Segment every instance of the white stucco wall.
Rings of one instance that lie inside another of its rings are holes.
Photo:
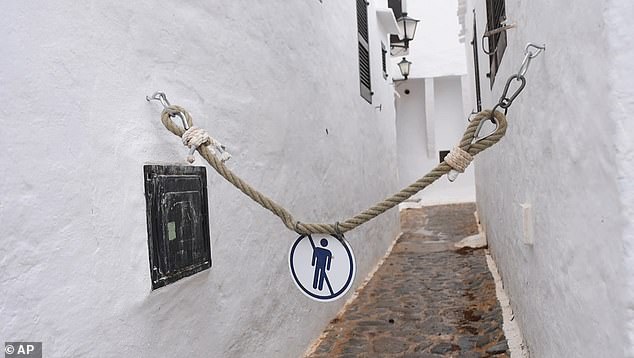
[[[508,31],[509,42],[492,93],[485,75],[489,71],[488,58],[480,51],[480,68],[484,108],[490,108],[497,99],[508,75],[518,71],[526,42],[547,43],[547,51],[532,62],[527,76],[528,86],[509,111],[509,127],[506,137],[498,144],[476,158],[476,179],[478,211],[486,230],[490,248],[501,272],[514,310],[532,357],[622,357],[627,349],[624,298],[629,296],[630,328],[632,320],[632,295],[626,296],[624,288],[632,266],[629,249],[624,266],[624,229],[631,247],[632,197],[631,177],[632,173],[631,118],[625,119],[631,105],[631,65],[632,7],[630,2],[617,0],[605,2],[581,0],[571,7],[569,3],[546,1],[506,1],[506,12],[510,23],[517,23],[517,28]],[[477,11],[479,36],[483,34],[486,23],[484,1],[472,1]],[[523,227],[521,204],[532,205],[532,222]],[[533,232],[534,245],[524,244],[524,231]],[[470,18],[466,23],[470,32],[472,23]]]
[[[462,97],[462,81],[460,76],[448,76],[434,79],[435,105],[435,112],[434,127],[436,135],[436,152],[443,150],[450,150],[459,143],[468,124],[467,117],[463,112]],[[421,192],[423,200],[439,202],[471,202],[475,200],[474,172],[473,166],[469,166],[453,183],[444,178],[433,184],[429,193]],[[435,157],[431,164],[437,165],[439,157]]]
[[[460,140],[467,124],[466,118],[463,114],[461,87],[461,77],[455,76],[422,79],[414,79],[397,83],[397,89],[399,96],[397,103],[397,137],[399,172],[399,180],[402,186],[408,185],[423,176],[439,163],[439,150],[451,150]],[[458,202],[469,202],[475,200],[474,173],[471,166],[452,183],[445,178],[441,178],[414,197],[424,205]],[[409,90],[409,94],[405,94],[405,90]]]
[[[634,179],[634,122],[631,117],[634,112],[634,91],[631,82],[634,77],[634,70],[631,65],[634,58],[634,29],[630,20],[634,15],[634,3],[626,0],[608,0],[609,7],[606,13],[606,29],[611,35],[608,39],[609,50],[614,56],[610,62],[613,66],[610,72],[609,79],[612,86],[610,105],[611,115],[615,121],[615,133],[614,146],[616,151],[615,158],[617,165],[617,177],[621,208],[621,217],[623,226],[624,266],[627,279],[624,300],[626,312],[624,317],[628,341],[625,350],[626,356],[634,358]]]
[[[398,165],[400,186],[404,186],[408,185],[419,178],[423,170],[422,165],[428,155],[426,145],[427,131],[425,125],[426,120],[425,105],[425,83],[424,79],[412,79],[405,82],[401,82],[396,86],[400,97],[397,98],[396,103],[398,110],[396,118],[398,157]],[[404,94],[405,90],[409,90],[409,94]]]
[[[43,341],[45,357],[298,357],[345,301],[321,304],[309,300],[293,286],[286,263],[289,246],[296,235],[208,168],[210,223],[214,267],[151,293],[150,287],[143,178],[143,163],[183,162],[187,150],[159,122],[160,105],[146,102],[144,97],[158,89],[166,90],[170,100],[191,110],[195,122],[229,147],[233,157],[228,166],[305,221],[333,221],[355,213],[397,189],[393,93],[380,74],[380,33],[371,32],[374,103],[370,105],[359,96],[355,2],[311,1],[256,2],[239,0],[227,2],[192,1],[175,3],[133,2],[3,2],[5,18],[0,34],[4,50],[0,58],[1,146],[0,217],[3,235],[0,250],[0,340]],[[358,261],[357,284],[384,253],[398,230],[397,213],[393,211],[347,235]],[[376,29],[375,5],[372,1],[369,18],[371,28]]]

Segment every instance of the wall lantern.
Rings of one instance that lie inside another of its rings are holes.
[[[408,61],[404,56],[401,61],[398,64],[400,71],[405,80],[407,80],[408,77],[410,73],[410,69],[411,63],[412,62]]]
[[[400,41],[392,44],[391,47],[394,48],[400,48],[409,49],[409,41],[413,41],[419,20],[409,17],[406,12],[403,12],[402,16],[396,20],[401,33],[404,35],[402,39],[399,38]]]

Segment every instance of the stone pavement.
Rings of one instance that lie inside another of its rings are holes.
[[[309,356],[314,358],[343,357],[508,357],[506,340],[502,328],[502,313],[495,295],[495,284],[486,264],[484,249],[455,249],[453,245],[464,237],[478,233],[474,216],[475,204],[458,204],[405,210],[401,212],[402,235],[381,267],[343,314],[331,321],[315,349]]]

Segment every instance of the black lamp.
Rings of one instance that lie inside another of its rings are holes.
[[[400,71],[405,80],[407,80],[408,77],[410,73],[410,69],[411,63],[412,62],[408,61],[404,56],[401,61],[398,64]]]
[[[419,20],[409,17],[406,12],[403,12],[402,16],[396,20],[401,33],[403,34],[403,38],[396,42],[391,45],[392,48],[400,48],[409,49],[409,41],[413,41]]]
[[[420,20],[415,19],[408,16],[405,11],[400,18],[396,20],[399,27],[404,36],[403,37],[406,43],[414,39],[414,37],[417,27],[417,25]]]

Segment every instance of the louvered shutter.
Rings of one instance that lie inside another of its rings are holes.
[[[370,103],[372,103],[371,78],[370,65],[369,39],[368,30],[368,18],[367,3],[363,0],[357,0],[357,13],[358,35],[359,74],[360,82],[360,95]]]

